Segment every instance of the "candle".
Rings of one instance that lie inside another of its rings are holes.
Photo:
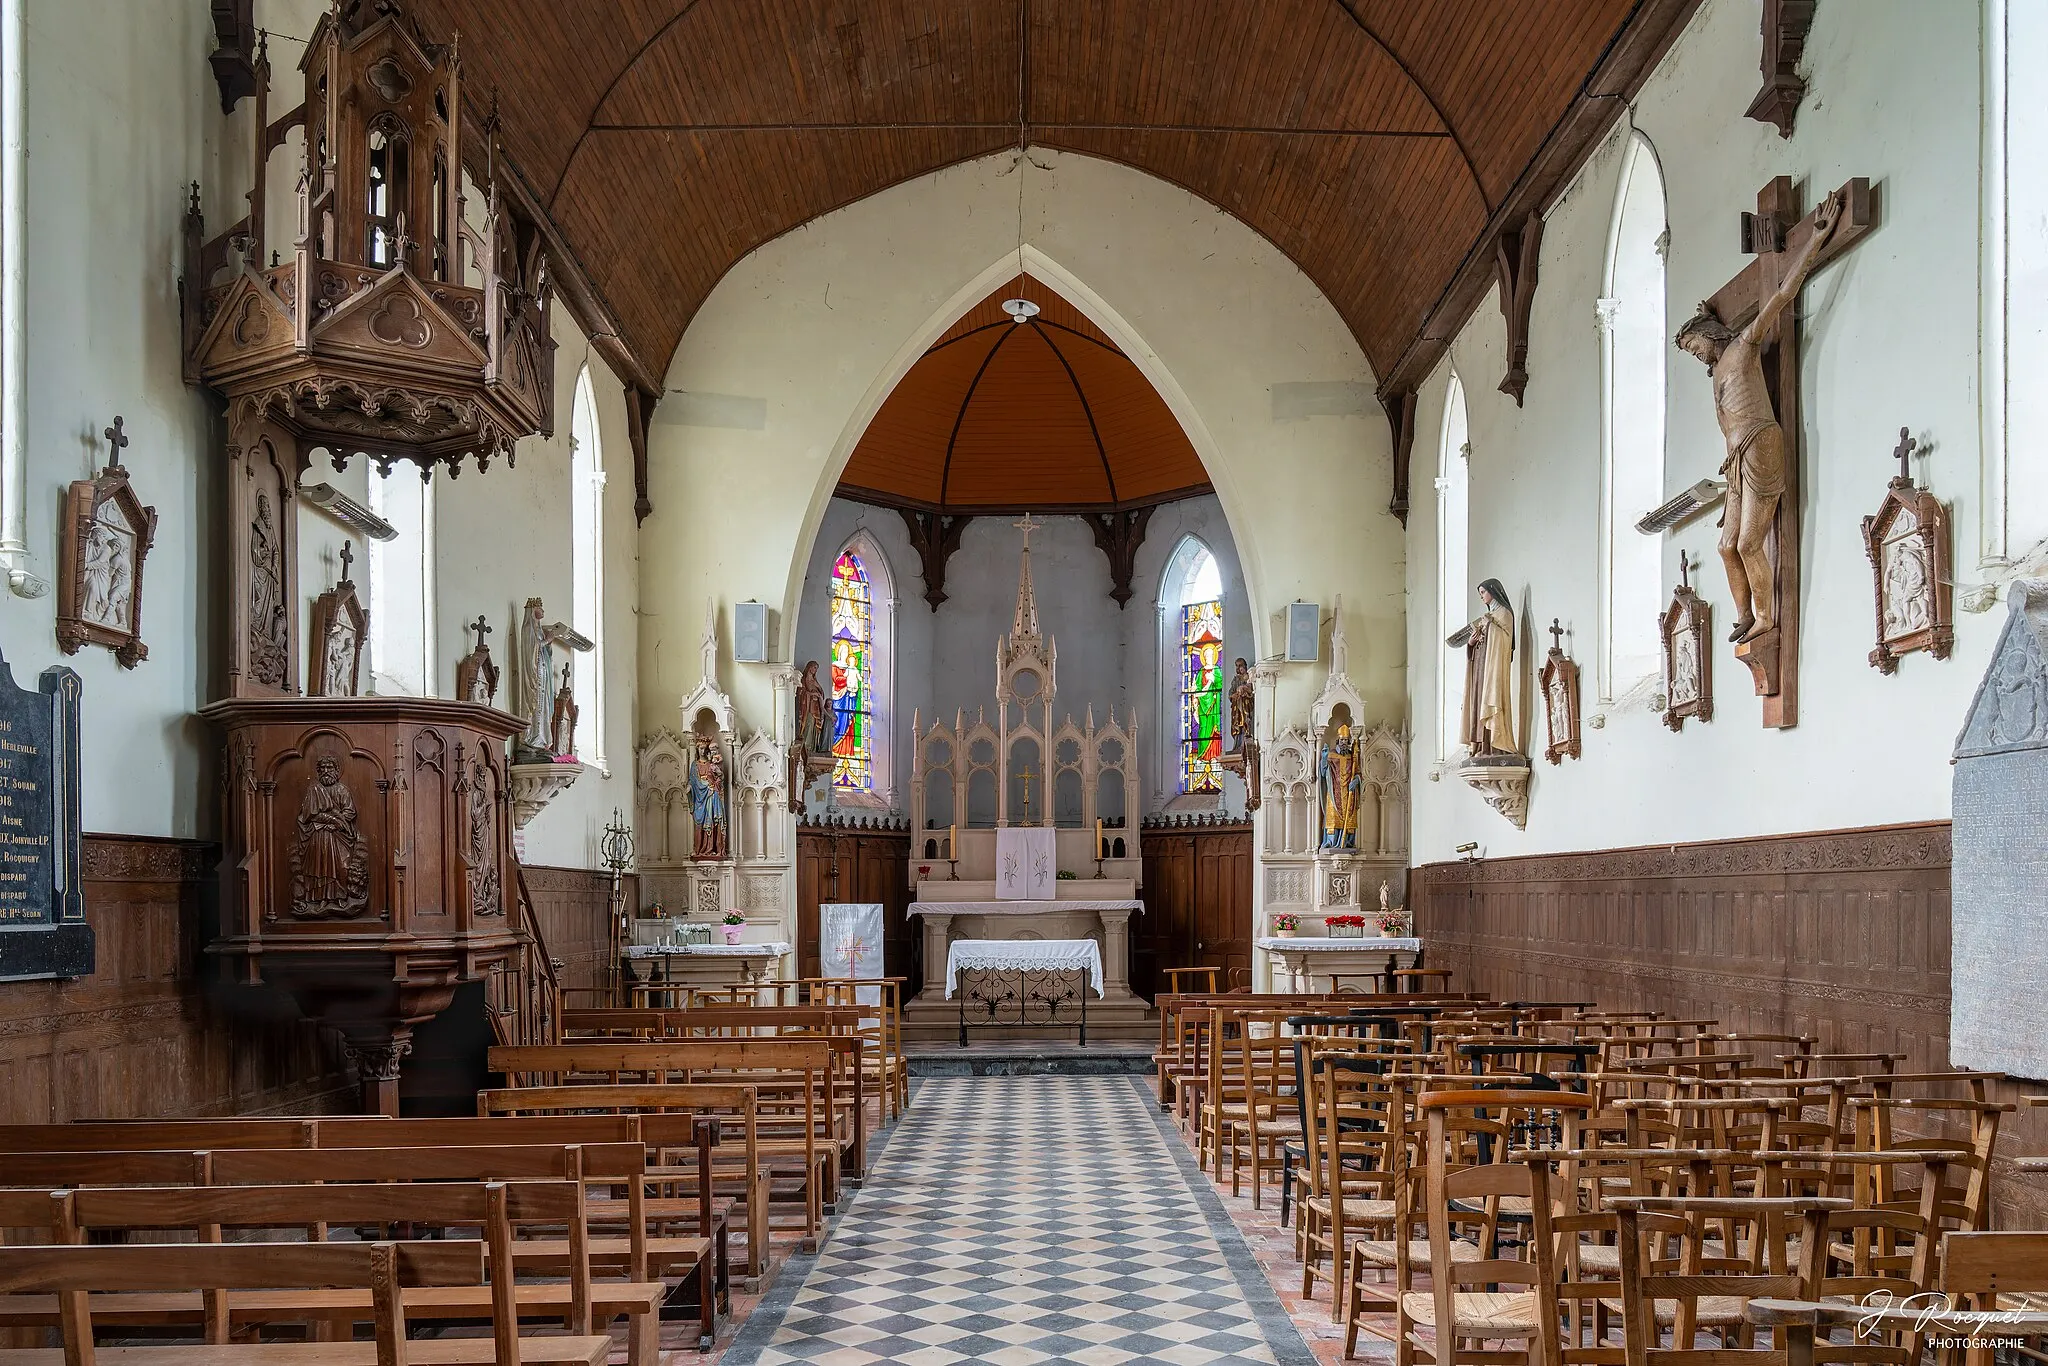
[[[1107,857],[1104,841],[1102,819],[1098,817],[1096,824],[1096,838],[1097,852],[1096,857],[1099,862]]]
[[[957,861],[957,823],[949,824],[949,831],[947,848],[949,861]]]

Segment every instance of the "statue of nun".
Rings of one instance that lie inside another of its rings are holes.
[[[1480,584],[1477,591],[1483,610],[1480,616],[1447,639],[1447,645],[1467,650],[1466,679],[1460,737],[1475,760],[1491,756],[1521,754],[1514,718],[1514,685],[1515,617],[1506,590],[1498,579],[1490,578]]]

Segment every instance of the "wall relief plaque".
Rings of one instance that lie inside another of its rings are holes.
[[[1710,645],[1711,607],[1690,585],[1688,557],[1680,553],[1681,582],[1659,624],[1664,656],[1665,724],[1677,732],[1688,717],[1710,722],[1713,713]]]
[[[61,648],[69,655],[92,643],[109,647],[123,666],[132,669],[149,654],[141,638],[141,607],[145,558],[153,542],[157,519],[155,508],[143,506],[120,459],[128,440],[119,415],[105,432],[111,450],[106,467],[95,478],[73,482],[66,492],[59,548],[60,560],[56,633]]]
[[[314,648],[308,691],[311,696],[359,696],[363,658],[367,645],[368,612],[362,607],[350,575],[352,546],[345,542],[340,553],[341,571],[338,583],[315,601],[312,614],[312,637]]]
[[[1563,631],[1559,619],[1554,618],[1550,632],[1554,639],[1540,676],[1541,693],[1546,715],[1548,739],[1543,755],[1549,763],[1558,764],[1566,756],[1576,759],[1581,757],[1579,666],[1562,651],[1561,642]]]
[[[1879,511],[1862,522],[1862,535],[1873,572],[1877,639],[1868,661],[1883,674],[1895,673],[1902,654],[1926,649],[1936,659],[1947,659],[1953,646],[1953,579],[1949,521],[1946,508],[1929,491],[1916,487],[1910,472],[1910,459],[1919,446],[1904,427],[1893,455],[1900,463],[1900,473],[1892,478]]]

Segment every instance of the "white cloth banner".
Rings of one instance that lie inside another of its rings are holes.
[[[822,974],[827,977],[848,978],[880,978],[883,974],[883,905],[879,903],[831,903],[820,906],[820,945]],[[856,988],[856,999],[863,1004],[880,1004],[881,990],[879,986]]]
[[[1103,970],[1099,947],[1094,940],[986,940],[960,939],[949,945],[946,996],[950,999],[957,991],[959,973],[964,970],[1085,970],[1097,996],[1103,996]]]
[[[997,830],[996,884],[998,900],[1050,900],[1054,899],[1057,868],[1056,831],[1050,827],[1004,827]]]

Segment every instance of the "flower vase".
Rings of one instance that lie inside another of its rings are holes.
[[[1289,928],[1275,930],[1275,935],[1279,938],[1292,938],[1297,937],[1297,930]]]
[[[746,926],[726,924],[722,926],[723,935],[725,943],[729,945],[739,945]]]

